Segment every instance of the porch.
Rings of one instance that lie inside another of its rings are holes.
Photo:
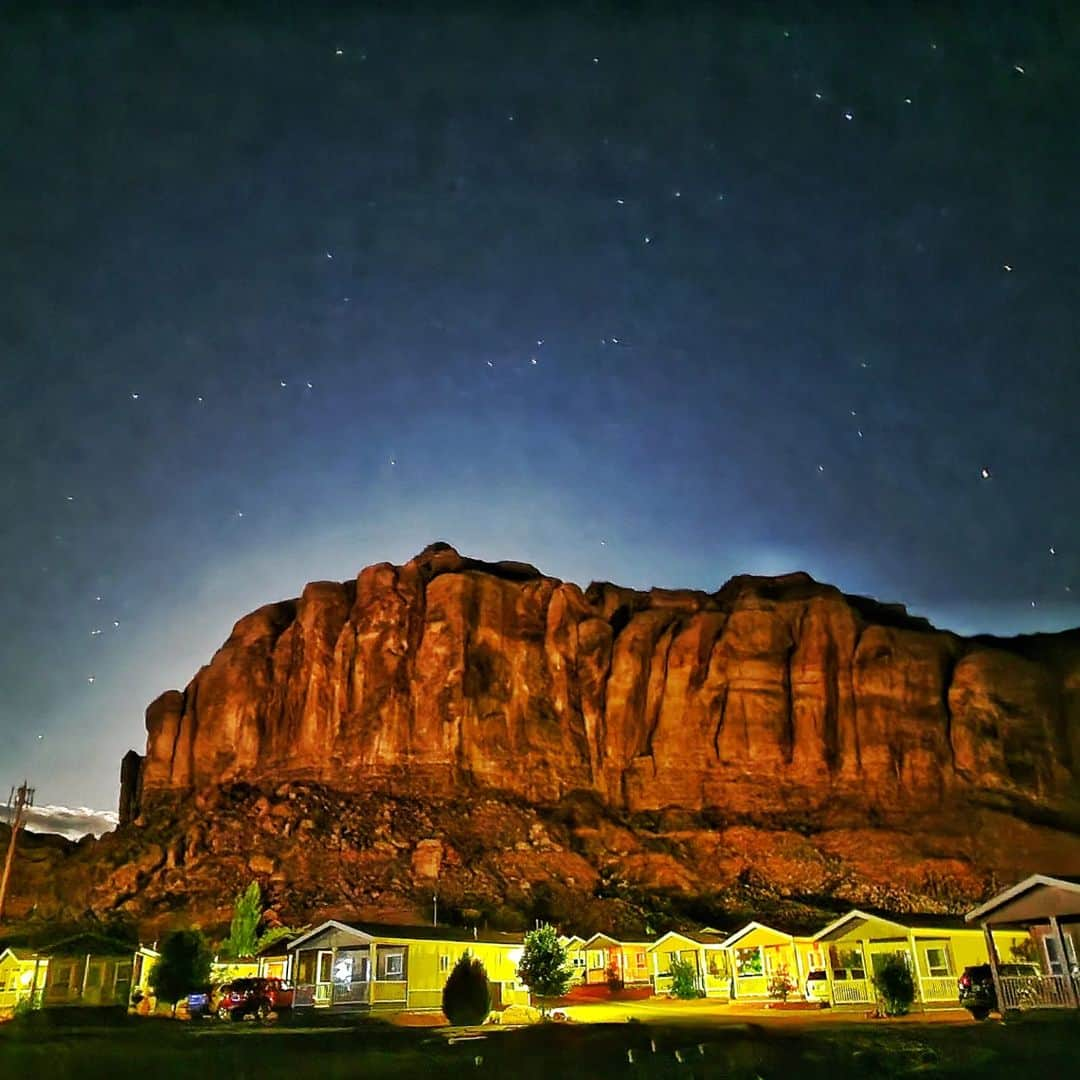
[[[1036,874],[997,895],[967,914],[966,920],[982,929],[987,945],[999,1011],[1042,1009],[1080,1008],[1080,879]],[[1030,948],[1008,960],[1002,960],[994,944],[993,934],[1005,927],[1021,927],[1030,935]]]

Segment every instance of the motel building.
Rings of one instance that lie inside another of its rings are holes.
[[[699,995],[707,998],[726,999],[729,995],[730,978],[729,953],[724,949],[725,934],[709,927],[699,931],[670,931],[662,935],[648,949],[652,969],[651,976],[653,989],[656,994],[669,994],[672,990],[671,963],[675,960],[691,964],[694,969]]]
[[[647,941],[624,941],[602,933],[597,933],[587,940],[582,947],[586,960],[584,971],[584,983],[592,985],[618,982],[628,988],[650,986],[652,973],[649,951],[652,943]]]
[[[458,960],[465,951],[483,964],[489,979],[493,1008],[529,1003],[529,991],[517,980],[517,967],[521,959],[523,935],[481,930],[460,930],[444,927],[390,926],[329,920],[287,943],[286,976],[294,985],[294,1008],[362,1009],[375,1011],[440,1010],[443,987]],[[270,954],[260,958],[260,973],[281,970],[282,956]]]
[[[916,1004],[925,1008],[955,1007],[958,999],[958,979],[965,967],[987,963],[987,941],[982,932],[959,919],[944,915],[903,915],[902,921],[853,909],[819,931],[811,940],[818,949],[818,962],[823,962],[829,1003],[838,1006],[851,1005],[864,1007],[878,1000],[872,979],[886,957],[897,954],[909,967],[915,984]],[[999,952],[1012,956],[1023,950],[1030,937],[1026,929],[1012,928],[994,932],[994,943]]]
[[[729,935],[723,942],[723,949],[729,959],[731,994],[732,1000],[761,1001],[771,999],[770,988],[777,979],[786,978],[790,987],[790,999],[802,996],[810,972],[820,970],[824,964],[824,952],[809,935],[798,935],[790,930],[752,921]]]
[[[982,934],[985,942],[984,955],[988,952],[1000,1011],[1034,1008],[1080,1008],[1080,878],[1036,874],[1003,891],[966,915],[965,921]],[[1028,938],[1032,945],[1023,952],[1023,959],[1039,969],[1037,973],[1029,973],[1012,962],[1019,957],[1001,948],[1002,937],[1019,933]]]

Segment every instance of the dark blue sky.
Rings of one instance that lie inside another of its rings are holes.
[[[527,559],[559,578],[716,589],[733,573],[806,570],[843,588],[901,602],[949,629],[1010,634],[1080,625],[1080,487],[1077,446],[1080,25],[1067,4],[978,17],[779,15],[443,17],[27,13],[0,37],[0,350],[1,602],[8,616],[0,665],[1,783],[31,777],[45,802],[114,806],[119,755],[143,742],[142,709],[161,689],[184,685],[246,610],[380,560],[403,561],[437,538],[479,557]]]

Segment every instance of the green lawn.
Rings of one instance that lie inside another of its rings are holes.
[[[643,1023],[601,1024],[546,1024],[518,1030],[488,1030],[485,1038],[449,1044],[445,1031],[394,1027],[377,1021],[323,1027],[215,1023],[187,1024],[127,1017],[108,1023],[79,1017],[58,1019],[42,1014],[0,1027],[0,1077],[178,1077],[271,1080],[278,1077],[513,1077],[558,1080],[563,1077],[723,1077],[727,1080],[808,1080],[812,1078],[878,1080],[901,1076],[1037,1078],[1071,1075],[1080,1052],[1080,1021],[1074,1016],[1033,1015],[1007,1024],[958,1025],[862,1023],[793,1027],[754,1023],[698,1026]]]

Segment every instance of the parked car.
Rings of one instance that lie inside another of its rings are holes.
[[[1000,1011],[990,965],[982,964],[965,968],[958,981],[958,993],[959,1003],[970,1012],[975,1020],[985,1020],[991,1011]],[[1020,983],[1017,992],[1018,1005],[1021,1009],[1037,1000],[1039,968],[1033,963],[1001,963],[998,970],[1001,977],[1018,977],[1032,980],[1029,988]]]
[[[184,1008],[191,1019],[198,1019],[210,1015],[212,990],[209,986],[189,993],[179,1005]]]
[[[804,989],[804,996],[807,1001],[816,1001],[828,1004],[830,1000],[827,972],[823,969],[810,970],[807,976]]]
[[[279,978],[252,977],[236,979],[219,987],[213,996],[211,1005],[215,1015],[221,1020],[239,1020],[251,1014],[259,1019],[264,1019],[272,1013],[291,1008],[293,1003],[293,987]]]

